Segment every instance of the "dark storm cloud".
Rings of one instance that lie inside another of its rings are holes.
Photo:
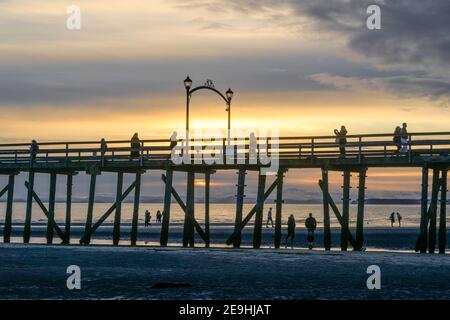
[[[316,32],[326,32],[334,35],[337,39],[343,36],[346,40],[349,48],[367,59],[367,63],[374,68],[393,68],[404,73],[399,77],[380,78],[390,90],[397,89],[399,94],[403,95],[408,93],[412,96],[420,96],[447,101],[450,99],[450,80],[449,76],[450,64],[450,0],[426,0],[422,1],[402,0],[291,0],[274,0],[240,1],[235,0],[227,7],[244,12],[268,12],[270,8],[278,8],[287,7],[291,9],[292,18],[298,17],[299,24],[305,22],[299,18],[308,18],[309,28]],[[381,9],[382,30],[370,30],[366,28],[367,6],[377,3]],[[328,73],[345,77],[344,73],[327,71]],[[366,76],[361,73],[360,78],[371,79],[370,71]],[[278,23],[272,19],[270,23]],[[278,21],[281,25],[284,21]]]

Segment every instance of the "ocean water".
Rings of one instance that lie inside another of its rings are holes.
[[[392,211],[399,212],[402,216],[402,226],[409,227],[414,227],[419,226],[420,218],[420,205],[365,205],[365,228],[378,227],[390,227],[390,223],[389,216]],[[323,207],[319,204],[308,205],[302,204],[284,204],[282,213],[283,217],[283,224],[287,223],[287,217],[291,214],[293,214],[298,224],[302,224],[310,211],[315,216],[318,222],[318,227],[322,226],[323,220]],[[210,224],[225,225],[233,224],[236,210],[235,204],[210,204]],[[87,204],[83,203],[74,203],[72,206],[72,223],[75,225],[84,223],[86,218]],[[151,203],[143,203],[140,205],[139,220],[143,221],[145,210],[150,210],[152,217],[152,222],[154,222],[156,217],[156,212],[163,209],[163,204]],[[23,224],[25,213],[26,203],[14,203],[13,212],[13,223],[17,225]],[[184,213],[177,203],[171,203],[171,223],[178,224],[184,222]],[[33,204],[32,215],[32,223],[46,223],[47,219],[40,208],[37,204]],[[125,202],[122,206],[122,222],[126,224],[131,222],[133,208],[133,204]],[[64,223],[65,219],[65,203],[57,203],[55,209],[55,219],[57,223]],[[96,203],[94,207],[94,223],[112,204],[100,203]],[[204,220],[204,205],[198,202],[195,206],[195,215],[198,222],[203,224]],[[356,224],[357,205],[350,205],[350,225]],[[6,203],[0,203],[0,223],[3,224],[6,210]],[[273,216],[275,220],[275,204],[265,204],[264,211],[264,223],[267,216],[267,212],[272,206]],[[338,227],[339,223],[330,207],[331,223],[332,227]],[[243,217],[250,211],[254,204],[244,204]],[[108,224],[113,222],[114,216],[114,211],[105,222]],[[448,217],[448,226],[450,221],[450,217]],[[340,209],[342,205],[337,205]]]

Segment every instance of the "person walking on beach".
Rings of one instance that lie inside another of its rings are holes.
[[[145,213],[145,227],[147,227],[151,225],[151,215],[149,211],[150,210],[146,210]]]
[[[290,238],[291,239],[290,244],[291,244],[291,248],[293,248],[293,244],[295,233],[295,229],[296,225],[294,216],[291,214],[288,219],[288,230],[287,228],[288,233],[285,239],[285,247],[287,248],[288,239]]]
[[[395,222],[395,214],[393,211],[390,215],[390,218],[389,218],[391,222],[391,226],[392,228]]]
[[[317,226],[317,222],[315,218],[312,215],[312,213],[309,213],[309,217],[305,220],[305,226],[307,229],[308,233],[307,237],[308,247],[311,251],[312,247],[313,249],[314,237],[315,239],[314,232]]]
[[[32,140],[32,142],[30,146],[30,152],[31,162],[34,163],[37,155],[39,151],[39,146],[36,140]]]
[[[400,132],[401,147],[400,151],[401,153],[405,153],[407,152],[408,140],[407,123],[403,123]]]
[[[274,225],[272,217],[272,208],[270,208],[268,212],[266,224],[266,228],[268,228],[269,220],[271,224],[271,227],[274,227]]]
[[[346,127],[343,125],[342,124],[340,131],[336,129],[334,131],[335,135],[337,136],[336,141],[339,145],[339,148],[341,157],[345,157],[346,150],[345,149],[347,141],[346,137],[348,132],[347,131]]]
[[[400,126],[397,126],[394,132],[393,138],[393,142],[396,146],[397,148],[397,152],[399,152],[401,148],[402,144],[401,143],[401,130]]]
[[[130,143],[131,149],[131,150],[130,154],[131,158],[138,158],[140,154],[140,150],[139,150],[141,146],[140,140],[138,136],[138,133],[135,133],[131,139]]]
[[[401,223],[402,217],[398,211],[396,214],[397,216],[398,226],[401,227]]]
[[[162,215],[160,210],[158,210],[156,215],[156,219],[157,223],[161,223],[161,221]]]

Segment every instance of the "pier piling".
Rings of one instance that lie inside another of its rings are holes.
[[[344,170],[343,175],[343,200],[342,198],[343,204],[342,216],[341,233],[341,251],[347,251],[348,246],[348,242],[347,231],[349,228],[349,219],[350,197],[350,182],[351,174],[349,170]]]
[[[30,238],[31,234],[31,228],[32,210],[32,206],[33,196],[32,198],[34,187],[34,181],[35,175],[34,171],[30,171],[29,173],[28,182],[29,185],[27,193],[27,197],[26,210],[24,226],[23,238],[23,242],[25,243],[29,243]]]
[[[234,231],[237,234],[233,242],[233,247],[238,248],[241,244],[241,231],[239,230],[239,226],[242,221],[243,210],[243,206],[245,194],[244,195],[245,189],[245,181],[246,173],[245,169],[240,169],[238,172],[238,181],[237,185],[236,206],[236,211]]]
[[[120,240],[120,233],[121,215],[121,211],[122,203],[120,199],[122,195],[123,181],[123,172],[118,172],[117,175],[116,197],[115,204],[116,204],[114,220],[113,233],[113,243],[114,245],[118,245]]]
[[[71,223],[71,217],[72,199],[73,177],[74,173],[68,173],[67,175],[66,188],[66,206],[65,223],[64,234],[65,234],[64,238],[63,243],[68,244],[70,243]]]
[[[53,230],[55,211],[55,204],[56,182],[57,176],[56,172],[52,172],[50,175],[50,185],[49,198],[48,217],[46,237],[47,239],[47,244],[52,244],[53,240]]]
[[[439,172],[440,172],[438,168],[433,168],[432,186],[431,201],[429,211],[429,219],[428,217],[429,222],[428,243],[428,253],[434,253],[436,244],[437,212],[437,203],[438,199],[440,182],[439,179]]]
[[[172,191],[173,170],[168,169],[166,172],[165,181],[164,204],[161,229],[160,242],[161,246],[167,246],[169,230],[170,216],[171,199]]]
[[[4,238],[4,243],[9,243],[12,230],[12,216],[13,202],[14,188],[15,178],[15,174],[10,174],[8,179],[7,192],[7,201],[5,219],[4,226],[4,230],[3,234]]]
[[[261,244],[262,226],[263,217],[264,197],[265,184],[266,180],[266,176],[260,172],[258,178],[257,201],[256,205],[255,220],[254,226],[253,243],[253,248],[260,248]]]
[[[441,193],[440,206],[439,229],[438,241],[439,245],[439,253],[444,255],[446,247],[446,232],[447,228],[446,223],[446,217],[447,195],[447,177],[448,169],[443,167],[441,174]]]
[[[322,168],[322,178],[323,190],[322,188],[323,194],[323,218],[324,246],[325,250],[330,250],[331,248],[331,236],[330,217],[329,212],[328,191],[329,187],[328,178],[328,169],[324,168]]]
[[[358,197],[357,210],[356,233],[356,240],[357,248],[354,250],[362,250],[364,243],[364,220],[365,198],[365,191],[366,187],[365,187],[367,167],[361,167],[359,171],[359,176]]]
[[[133,208],[132,223],[131,227],[130,240],[132,246],[135,246],[137,241],[138,232],[139,210],[140,201],[141,183],[141,172],[137,172],[135,178],[135,184],[134,191]]]
[[[282,216],[282,205],[284,201],[283,198],[283,181],[285,170],[281,169],[279,169],[277,175],[277,182],[276,205],[275,227],[274,238],[274,247],[278,249],[279,247],[280,249],[281,238]]]

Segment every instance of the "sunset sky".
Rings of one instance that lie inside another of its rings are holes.
[[[127,139],[137,130],[142,138],[168,137],[174,128],[184,127],[185,93],[182,80],[189,74],[196,86],[211,78],[219,90],[233,89],[232,126],[236,128],[278,128],[282,134],[310,135],[315,134],[330,135],[335,127],[345,124],[350,134],[367,133],[389,133],[402,122],[408,122],[410,131],[450,131],[450,25],[449,20],[450,4],[449,0],[369,0],[151,0],[147,1],[75,0],[71,1],[49,0],[0,0],[0,143],[76,139]],[[191,127],[226,128],[226,114],[223,102],[209,92],[195,95],[192,101]],[[374,171],[369,177],[372,189],[382,195],[384,191],[418,191],[420,178],[417,170]],[[382,30],[366,29],[367,6],[375,3],[381,6]],[[81,30],[71,31],[66,28],[67,8],[71,3],[81,8]],[[300,174],[292,179],[293,185],[316,189],[318,172],[307,171],[302,181]],[[225,178],[231,190],[236,182]]]

